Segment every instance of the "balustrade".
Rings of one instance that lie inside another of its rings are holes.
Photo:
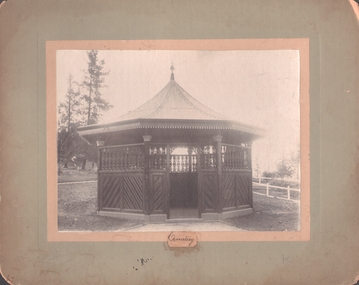
[[[117,170],[125,170],[144,169],[144,149],[143,145],[132,145],[130,146],[122,146],[116,147],[100,148],[100,170],[108,171]]]
[[[108,147],[100,148],[100,170],[104,170],[108,171],[115,170],[123,170],[144,169],[144,145],[132,145],[130,146]],[[174,147],[169,149],[164,145],[151,146],[149,152],[150,169],[163,170],[167,170],[167,152],[171,150],[169,161],[169,169],[171,173],[198,172],[197,148],[193,148],[186,154],[173,154]],[[251,169],[251,151],[250,147],[229,145],[223,144],[221,148],[222,169]],[[200,155],[200,161],[201,169],[215,169],[217,166],[217,161],[216,148],[212,145],[207,145],[199,147]]]
[[[250,152],[250,148],[246,146],[245,146],[244,146],[222,145],[222,168],[225,169],[250,169],[251,167]]]

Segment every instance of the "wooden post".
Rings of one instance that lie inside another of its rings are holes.
[[[215,198],[216,202],[216,206],[215,211],[216,209],[219,214],[223,212],[224,197],[221,185],[222,169],[222,146],[221,142],[223,137],[221,135],[217,135],[213,137],[213,138],[216,143],[216,150],[217,158],[216,156],[217,164],[217,194]]]
[[[98,154],[97,167],[97,201],[98,199],[97,207],[97,211],[100,211],[102,208],[102,186],[100,174],[100,169],[102,168],[101,163],[101,152],[99,147],[97,150]]]
[[[151,193],[150,188],[150,181],[149,168],[150,164],[149,157],[149,144],[152,138],[152,136],[148,135],[143,135],[144,145],[145,150],[144,163],[144,210],[143,208],[145,215],[149,215],[151,211],[150,206]]]
[[[269,196],[269,183],[266,183],[266,196]]]
[[[199,218],[201,218],[201,215],[204,211],[204,190],[202,186],[202,181],[203,177],[201,167],[201,147],[200,145],[196,145],[197,149],[197,162],[198,188],[198,202],[199,214]]]
[[[288,184],[287,189],[287,199],[290,200],[290,187]]]
[[[102,204],[103,196],[102,198],[103,188],[103,181],[102,176],[100,173],[100,169],[102,169],[102,163],[101,165],[102,156],[101,147],[105,146],[104,145],[104,141],[96,141],[97,151],[98,156],[97,159],[97,209],[99,212],[102,208]]]
[[[167,144],[166,147],[167,151],[166,156],[167,163],[166,168],[166,183],[165,196],[166,203],[165,204],[165,211],[167,215],[167,219],[170,219],[170,189],[171,185],[170,181],[171,165],[170,167],[171,152],[171,148],[169,144]]]
[[[250,173],[250,181],[252,181],[253,174],[252,161],[252,140],[249,144],[249,157]],[[249,203],[251,207],[252,209],[253,207],[253,185],[251,182],[250,187],[250,189],[248,189],[249,193],[248,192],[250,199]]]

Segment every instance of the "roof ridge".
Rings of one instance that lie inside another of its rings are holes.
[[[214,118],[216,117],[212,116],[211,115],[206,113],[190,102],[187,98],[187,97],[182,94],[184,92],[179,92],[180,95],[187,103],[188,104],[194,107],[194,109],[195,109],[201,113],[205,115],[210,117]],[[179,85],[175,87],[179,89],[181,90],[179,91],[186,91]],[[192,95],[187,94],[190,96]]]
[[[151,114],[146,117],[149,118],[150,118],[156,115],[163,107],[165,103],[168,99],[169,95],[169,93],[171,86],[169,86],[167,92],[167,93],[164,99],[158,108]],[[172,81],[173,81],[175,80],[171,80],[166,86],[167,87],[168,85],[172,85]],[[162,88],[161,92],[163,90]]]
[[[120,119],[125,116],[131,113],[142,112],[147,110],[151,110],[149,108],[142,110],[140,109],[143,107],[147,105],[148,105],[149,102],[154,101],[160,96],[161,92],[163,92],[170,83],[167,83],[156,95],[136,108],[125,113],[116,118],[116,119]],[[167,93],[165,97],[166,98],[168,94]],[[168,91],[166,92],[168,93]]]
[[[177,87],[179,87],[186,95],[185,97],[180,91],[180,95],[190,104],[198,111],[203,114],[213,118],[217,118],[218,120],[218,117],[225,119],[227,119],[224,115],[220,114],[206,106],[197,100],[186,91],[184,90],[185,89],[178,84],[177,83]],[[193,100],[198,103],[203,107],[214,113],[216,115],[210,114],[202,110],[191,102],[189,101],[187,97],[189,97]]]

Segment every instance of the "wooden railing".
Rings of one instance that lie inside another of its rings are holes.
[[[222,144],[222,169],[251,169],[251,151],[250,147],[246,146],[239,146],[226,144]]]
[[[295,188],[290,188],[290,186],[284,187],[277,186],[273,185],[271,185],[268,183],[265,184],[253,182],[253,192],[257,194],[272,198],[291,200],[298,202],[300,201],[300,191],[302,190]],[[263,189],[258,189],[258,186],[262,188]],[[276,190],[271,190],[271,189],[275,189]]]
[[[102,171],[130,170],[140,169],[144,168],[144,144],[136,144],[134,145],[128,145],[109,147],[103,147],[99,149],[99,170]]]

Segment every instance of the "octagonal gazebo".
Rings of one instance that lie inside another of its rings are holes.
[[[103,215],[140,219],[152,222],[172,221],[177,219],[216,220],[252,213],[253,209],[251,150],[252,141],[261,136],[261,131],[248,125],[230,120],[206,107],[191,96],[175,81],[172,67],[170,81],[157,95],[141,106],[110,123],[85,126],[78,129],[79,134],[91,143],[97,143],[99,147],[98,176],[98,214]]]

